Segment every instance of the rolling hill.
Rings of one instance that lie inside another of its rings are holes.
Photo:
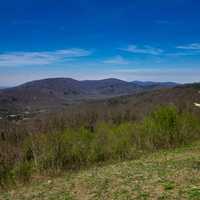
[[[0,90],[0,109],[4,111],[5,109],[10,110],[25,110],[40,109],[56,107],[86,100],[97,100],[126,95],[133,95],[137,94],[141,92],[153,90],[163,88],[169,88],[174,87],[177,83],[169,83],[129,82],[124,81],[117,79],[91,80],[79,81],[69,78],[52,78],[50,79],[46,79],[34,81],[23,84],[16,87]]]
[[[199,108],[195,107],[194,102],[200,102],[200,83],[195,83],[193,84],[178,85],[170,88],[162,88],[155,90],[150,90],[142,92],[132,95],[127,95],[93,102],[90,102],[90,106],[91,108],[93,103],[93,110],[97,110],[98,107],[104,110],[117,111],[124,112],[128,111],[128,112],[133,114],[136,118],[140,118],[144,116],[160,105],[174,105],[183,110],[195,111],[199,112],[200,110]]]

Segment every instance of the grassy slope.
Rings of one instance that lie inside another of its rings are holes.
[[[170,151],[162,151],[146,156],[134,161],[127,161],[101,167],[94,167],[90,169],[81,171],[76,173],[66,174],[58,178],[51,178],[35,177],[33,182],[29,185],[25,186],[20,186],[8,192],[0,192],[0,200],[37,200],[41,199],[50,200],[108,200],[150,199],[200,199],[200,144],[198,143],[191,146]]]

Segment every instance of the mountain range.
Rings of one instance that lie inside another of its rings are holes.
[[[0,109],[4,110],[8,108],[8,110],[22,109],[26,109],[30,110],[35,109],[40,109],[56,107],[62,105],[66,105],[79,102],[86,100],[97,99],[105,99],[118,96],[129,95],[133,95],[141,92],[159,89],[162,88],[169,88],[173,87],[177,85],[177,83],[170,83],[142,82],[138,81],[128,82],[113,78],[101,80],[90,80],[80,81],[69,78],[51,78],[49,79],[37,80],[20,85],[15,87],[3,89],[0,90]]]

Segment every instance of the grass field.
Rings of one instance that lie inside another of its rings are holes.
[[[0,196],[0,200],[72,200],[114,200],[149,199],[200,199],[200,142],[186,147],[168,151],[162,151],[144,156],[137,160],[120,162],[97,167],[93,167],[89,169],[85,169],[75,172],[63,174],[58,177],[34,177],[32,183],[24,185],[19,185],[7,191],[1,191]]]

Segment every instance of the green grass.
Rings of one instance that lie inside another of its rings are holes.
[[[196,200],[200,198],[200,143],[197,143],[183,148],[179,148],[172,150],[163,151],[143,156],[138,160],[119,162],[102,166],[97,166],[75,172],[64,173],[58,177],[43,177],[35,176],[31,182],[31,183],[24,185],[18,185],[14,188],[2,191],[0,193],[0,200],[55,200],[126,200],[137,199],[141,200],[150,199],[182,199]]]

